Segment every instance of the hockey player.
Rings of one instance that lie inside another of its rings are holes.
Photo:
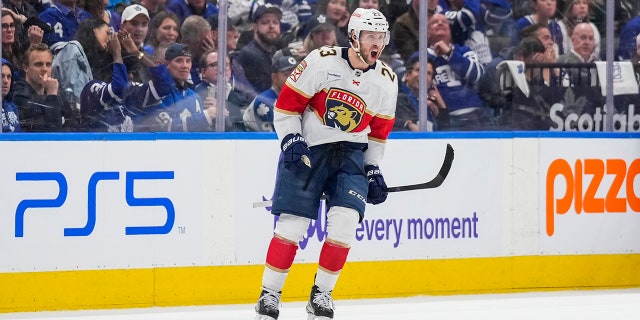
[[[393,127],[398,84],[396,74],[385,64],[378,60],[389,40],[388,21],[378,10],[358,8],[352,13],[348,24],[350,47],[322,47],[311,52],[291,73],[277,100],[274,115],[274,127],[280,141],[282,150],[273,198],[272,213],[279,216],[267,253],[260,297],[256,306],[256,320],[274,320],[278,318],[281,292],[289,270],[293,263],[299,243],[303,239],[311,219],[317,219],[320,199],[324,193],[327,197],[327,236],[320,253],[319,265],[306,309],[309,319],[333,319],[334,305],[331,295],[347,257],[358,223],[362,220],[366,203],[377,204],[384,202],[387,196],[386,185],[379,167],[384,151],[386,138]]]

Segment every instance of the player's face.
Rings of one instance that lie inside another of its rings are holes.
[[[387,33],[382,32],[362,31],[360,35],[359,41],[360,45],[360,52],[366,62],[371,65],[378,59],[384,47],[384,41]]]
[[[2,65],[2,72],[1,70],[2,78],[2,98],[6,97],[9,92],[9,91],[11,84],[12,78],[11,69],[6,65]]]
[[[178,27],[177,23],[173,19],[169,18],[165,18],[160,25],[158,29],[157,36],[156,36],[158,43],[164,43],[166,42],[171,43],[176,42],[179,34]]]
[[[167,62],[167,67],[172,77],[178,82],[183,83],[189,78],[190,72],[192,65],[192,61],[191,57],[183,56],[179,56]]]
[[[51,76],[52,56],[49,51],[32,51],[27,59],[29,59],[28,64],[25,68],[26,80],[30,83],[40,84],[44,75]]]
[[[148,29],[149,20],[146,16],[142,14],[138,14],[132,19],[123,23],[122,28],[126,30],[130,34],[132,39],[137,46],[141,45],[146,37]]]

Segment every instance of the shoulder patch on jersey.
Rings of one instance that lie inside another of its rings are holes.
[[[325,125],[336,128],[346,132],[350,132],[356,129],[361,122],[366,109],[366,105],[362,99],[357,95],[351,92],[342,89],[334,88],[330,88],[326,97],[326,109],[325,113],[322,117]]]
[[[306,68],[307,66],[306,61],[302,60],[298,65],[292,72],[289,77],[293,82],[297,82],[297,81],[302,73]]]

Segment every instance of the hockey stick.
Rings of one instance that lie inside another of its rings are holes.
[[[423,189],[437,188],[443,183],[449,172],[451,168],[454,157],[454,151],[451,145],[447,144],[445,156],[443,163],[436,177],[429,181],[424,183],[392,187],[387,188],[385,192],[398,192],[414,190]]]
[[[398,192],[414,190],[425,189],[437,188],[443,183],[449,172],[451,168],[454,157],[454,150],[450,144],[447,144],[444,160],[440,169],[436,177],[429,181],[424,183],[391,187],[387,188],[385,192]],[[272,205],[272,201],[268,200],[267,201],[255,202],[253,204],[253,208],[263,207],[267,207]],[[324,195],[321,199],[325,199]]]

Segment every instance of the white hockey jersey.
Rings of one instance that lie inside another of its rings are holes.
[[[396,75],[387,65],[379,61],[365,71],[352,68],[348,59],[348,48],[336,47],[322,47],[310,53],[291,73],[277,100],[274,115],[274,127],[280,139],[290,133],[302,133],[310,146],[342,141],[361,143],[368,143],[369,148],[365,153],[365,164],[378,165],[384,151],[384,144],[393,126],[398,88],[398,80]]]

